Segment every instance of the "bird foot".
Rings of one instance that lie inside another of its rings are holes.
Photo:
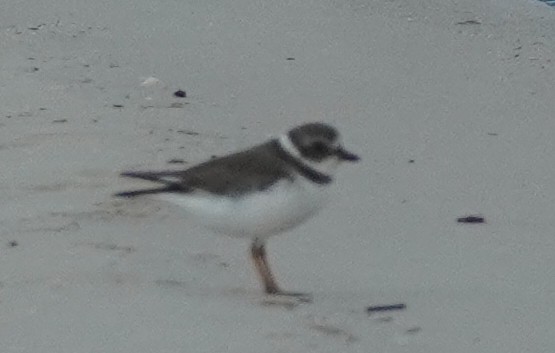
[[[302,303],[308,303],[312,302],[312,295],[309,293],[297,292],[278,290],[274,290],[276,291],[267,291],[267,295],[271,298],[290,298]]]

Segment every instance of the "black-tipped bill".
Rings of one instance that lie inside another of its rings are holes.
[[[341,147],[339,147],[336,151],[336,156],[337,156],[339,160],[353,162],[359,161],[360,159],[361,158],[357,155],[350,152],[346,150]]]

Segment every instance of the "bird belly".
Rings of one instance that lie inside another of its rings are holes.
[[[206,192],[195,192],[187,194],[161,194],[163,199],[183,207],[186,211],[195,221],[216,232],[238,237],[263,238],[286,231],[300,224],[318,212],[324,205],[327,198],[326,186],[317,185],[302,178],[298,178],[293,181],[284,180],[263,191],[256,192],[237,197],[230,197],[214,195]]]

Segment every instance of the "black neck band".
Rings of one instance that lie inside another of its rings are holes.
[[[327,184],[331,183],[332,179],[329,175],[325,174],[314,169],[304,164],[285,150],[279,141],[275,140],[276,149],[280,158],[291,164],[301,175],[309,180],[318,184]]]

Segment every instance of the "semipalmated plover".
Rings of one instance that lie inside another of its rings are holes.
[[[277,295],[298,295],[300,294],[281,290],[274,278],[267,262],[265,248],[266,240],[271,236],[289,230],[311,217],[324,206],[335,170],[342,161],[354,162],[359,160],[358,156],[344,149],[336,129],[324,123],[308,123],[296,127],[281,136],[242,151],[207,161],[185,170],[175,171],[125,171],[121,176],[143,179],[163,184],[155,188],[122,192],[115,195],[121,197],[134,197],[142,195],[155,194],[160,198],[183,207],[192,217],[211,230],[236,237],[246,237],[252,239],[251,254],[254,264],[263,284],[266,293]]]

